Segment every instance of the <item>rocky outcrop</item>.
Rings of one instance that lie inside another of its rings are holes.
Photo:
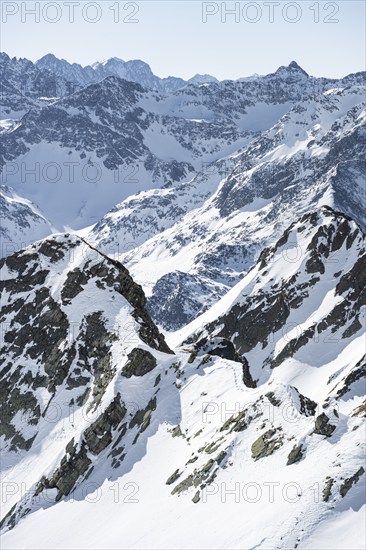
[[[252,443],[251,450],[252,458],[255,460],[266,457],[270,456],[272,453],[283,445],[283,435],[275,429],[270,429],[260,436],[257,440]]]
[[[237,362],[242,364],[242,373],[243,371],[242,380],[247,387],[254,388],[256,387],[256,383],[251,376],[249,364],[247,360],[244,356],[237,353],[233,344],[230,340],[223,338],[215,338],[211,339],[203,338],[194,345],[194,349],[192,357],[205,354],[209,355],[218,356],[228,360]]]
[[[332,425],[328,416],[324,413],[323,413],[316,417],[315,422],[315,427],[314,432],[315,434],[324,435],[327,437],[330,437],[336,428],[336,426]]]
[[[299,444],[301,445],[295,446],[293,447],[288,456],[287,465],[290,465],[300,461],[302,459],[303,455],[303,445]]]
[[[122,370],[122,375],[128,378],[132,376],[143,376],[148,373],[152,371],[156,366],[157,362],[153,355],[146,350],[139,348],[134,348],[128,356],[128,360],[126,364]]]
[[[340,494],[342,497],[346,496],[346,495],[353,485],[357,483],[360,478],[364,473],[365,469],[361,466],[354,475],[349,478],[345,479],[340,488]]]
[[[307,214],[288,228],[276,244],[262,251],[255,266],[244,280],[249,280],[247,285],[241,283],[236,286],[240,289],[227,310],[222,307],[222,313],[210,321],[208,313],[203,319],[207,319],[202,328],[186,340],[187,344],[198,343],[203,337],[207,339],[220,338],[231,342],[238,356],[247,355],[256,349],[263,350],[263,368],[276,368],[291,358],[304,355],[306,349],[318,343],[337,340],[341,348],[347,346],[347,339],[362,332],[361,323],[362,309],[366,303],[362,283],[361,267],[366,260],[364,235],[355,223],[346,216],[325,206],[318,212]],[[322,277],[333,279],[332,290],[333,301],[318,319],[316,309],[306,309],[316,300],[321,302],[323,298]],[[316,256],[325,265],[326,275],[309,269],[309,263]],[[288,252],[295,242],[301,242],[301,252],[297,249],[296,258],[288,261]],[[362,376],[363,369],[357,368],[351,377]],[[272,274],[272,269],[275,265],[280,267]],[[282,271],[284,276],[277,275]]]
[[[98,407],[119,366],[112,357],[112,349],[119,340],[115,325],[109,321],[108,304],[124,299],[130,309],[129,319],[121,328],[128,328],[130,335],[136,331],[135,342],[141,340],[146,346],[161,352],[172,353],[167,344],[146,310],[146,299],[141,287],[135,283],[124,266],[92,248],[84,240],[68,235],[46,239],[24,251],[18,252],[0,261],[2,302],[1,321],[4,328],[0,360],[2,425],[1,432],[12,449],[29,449],[35,439],[39,421],[53,405],[52,400],[59,387],[64,384],[70,393],[70,402],[78,406],[87,405],[89,409]],[[130,352],[125,376],[140,375],[156,367],[156,359],[146,350],[138,348]],[[80,258],[79,264],[68,270],[68,265],[76,256]],[[48,397],[46,406],[40,396],[39,389],[43,390]],[[21,415],[27,422],[18,424],[13,419]],[[89,293],[93,293],[93,299],[89,301]]]

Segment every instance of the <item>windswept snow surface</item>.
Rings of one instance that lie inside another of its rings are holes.
[[[293,61],[270,75],[220,82],[206,74],[188,80],[155,77],[147,63],[114,58],[85,67],[46,55],[36,63],[0,54],[2,85],[0,132],[1,150],[1,340],[0,344],[1,548],[5,550],[166,550],[363,550],[366,544],[365,521],[365,374],[366,258],[365,235],[365,73],[356,73],[339,80],[311,77]]]
[[[36,426],[27,428],[16,415],[11,422],[25,436],[37,433],[30,450],[14,453],[5,443],[2,480],[4,514],[15,506],[15,529],[5,528],[1,544],[4,549],[93,548],[213,548],[277,549],[359,548],[364,530],[364,380],[361,376],[364,362],[364,306],[353,286],[354,275],[365,260],[364,237],[355,223],[326,207],[318,213],[308,214],[288,229],[284,236],[261,254],[255,267],[220,301],[186,328],[167,338],[176,355],[152,349],[140,338],[138,319],[132,320],[133,309],[111,281],[118,280],[119,266],[75,237],[56,236],[36,245],[17,257],[19,262],[26,254],[49,270],[45,283],[73,326],[73,340],[64,341],[65,350],[84,341],[82,326],[89,313],[102,311],[108,330],[121,336],[111,346],[113,373],[94,417],[89,419],[85,406],[77,406],[71,415],[67,405],[72,396],[76,398],[81,388],[61,385],[53,399],[45,389],[36,396],[44,404],[51,398],[62,405],[62,415],[53,422],[41,417]],[[71,439],[88,442],[88,428],[119,394],[131,420],[122,433],[125,457],[116,465],[108,445],[91,457],[94,469],[85,477],[79,477],[72,491],[55,500],[57,489],[52,487],[37,491],[42,476],[51,479]],[[276,328],[282,314],[272,318],[272,337],[246,351],[250,372],[258,387],[248,387],[244,381],[242,355],[230,359],[205,353],[198,343],[203,336],[214,343],[229,335],[239,353],[243,345],[241,324],[251,312],[247,305],[262,296],[264,311],[282,300],[281,282],[287,282],[288,300],[293,301],[284,331]],[[149,351],[157,360],[156,368],[141,376],[123,377],[128,352],[137,346]],[[77,267],[95,273],[95,277],[83,284],[76,296],[65,299],[65,285]],[[145,426],[138,432],[132,415],[150,403],[152,398],[157,400]],[[295,242],[302,248],[303,254],[288,262],[286,244]],[[4,279],[12,279],[17,262],[11,256],[4,266]],[[36,368],[25,352],[15,363],[28,365],[35,375]],[[344,314],[336,306],[342,302],[349,311],[349,322],[338,325]],[[303,339],[310,324],[315,326],[319,335]],[[323,414],[331,430],[326,436],[319,423]],[[283,357],[284,348],[295,341],[298,347]],[[338,537],[338,522],[351,530]],[[313,266],[321,270],[324,261],[325,271],[320,281]],[[238,320],[236,329],[231,326],[232,311]],[[61,250],[64,258],[52,257],[49,247],[54,254]],[[10,287],[7,303],[15,300]],[[270,438],[268,443],[257,443],[260,437]],[[300,454],[295,461],[290,459],[296,449]],[[323,332],[323,323],[329,323],[329,332]],[[302,330],[294,336],[293,325]],[[70,364],[73,372],[79,362]],[[102,289],[107,280],[109,289]]]

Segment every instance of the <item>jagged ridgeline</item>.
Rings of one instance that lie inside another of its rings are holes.
[[[301,216],[327,205],[350,216],[365,230],[366,222],[364,205],[366,200],[365,147],[365,87],[354,84],[311,96],[286,106],[287,112],[272,126],[249,138],[249,142],[236,153],[214,162],[188,182],[180,182],[167,189],[149,191],[127,198],[108,212],[92,229],[88,238],[107,253],[116,252],[118,244],[124,261],[134,275],[148,291],[148,307],[157,323],[169,331],[177,330],[205,311],[239,281],[253,264],[264,247],[278,240],[286,229]],[[307,77],[303,82],[298,75],[293,74],[293,86],[304,86],[304,94],[310,83]],[[276,80],[280,89],[284,84],[277,74]],[[251,113],[251,107],[245,106],[246,113]],[[154,259],[158,254],[160,262],[155,264]]]
[[[111,260],[79,238],[67,234],[51,237],[1,261],[1,323],[2,329],[1,354],[1,433],[5,451],[9,451],[16,461],[21,460],[25,452],[36,453],[46,433],[51,433],[56,421],[69,417],[71,410],[75,411],[75,423],[69,424],[64,435],[69,438],[58,468],[51,479],[41,481],[47,488],[55,488],[58,498],[69,493],[79,479],[92,470],[94,459],[102,452],[115,465],[119,465],[124,457],[124,435],[128,432],[134,442],[147,427],[158,404],[156,395],[169,372],[172,352],[145,309],[146,300],[141,287],[134,282],[126,269],[118,262]],[[132,418],[128,403],[135,409]],[[130,387],[131,375],[137,381]]]
[[[365,72],[336,79],[312,77],[294,62],[268,75],[221,82],[205,74],[189,80],[156,77],[145,62],[115,59],[85,67],[48,55],[36,63],[0,54],[1,106],[4,116],[0,123],[2,185],[0,189],[1,227],[1,326],[0,359],[1,526],[4,549],[29,548],[250,548],[267,549],[362,548],[363,540],[364,473],[366,263],[365,234]]]
[[[366,283],[366,253],[364,233],[350,217],[324,206],[317,212],[307,214],[288,228],[277,242],[260,253],[257,262],[243,279],[233,289],[208,311],[181,331],[181,337],[185,344],[200,343],[202,339],[215,337],[229,342],[239,356],[245,355],[252,377],[259,382],[266,381],[275,367],[295,364],[293,360],[321,367],[334,361],[347,350],[353,349],[348,367],[352,367],[352,376],[346,378],[343,368],[332,381],[340,396],[349,391],[348,383],[362,379],[365,375],[364,347],[362,343],[365,331]],[[358,341],[358,348],[353,347]]]
[[[0,254],[6,255],[65,227],[80,229],[100,222],[92,236],[107,253],[123,253],[181,221],[182,216],[199,207],[215,193],[221,180],[235,170],[219,194],[216,206],[224,218],[259,196],[264,199],[277,195],[277,202],[285,202],[282,191],[307,175],[306,186],[313,185],[336,168],[339,158],[348,154],[354,162],[361,156],[362,141],[349,134],[351,117],[356,128],[363,123],[356,108],[364,102],[364,73],[356,73],[337,80],[310,76],[294,62],[271,74],[235,81],[218,82],[209,77],[186,82],[174,78],[166,89],[143,62],[126,62],[114,59],[85,68],[48,55],[35,64],[28,60],[11,58],[3,52],[0,56],[0,70],[2,85],[1,108],[6,120],[0,126],[2,185],[0,197],[4,211],[1,235],[5,243],[13,243]],[[212,303],[213,295],[229,288],[237,273],[226,273],[221,289],[213,270],[227,271],[228,250],[232,252],[235,271],[242,272],[251,260],[251,250],[240,249],[233,232],[224,231],[225,235],[211,235],[213,241],[199,247],[210,257],[200,258],[209,280],[199,279],[204,273],[189,273],[197,279],[199,294],[194,297],[192,278],[185,281],[168,271],[156,290],[155,310],[161,324],[170,330],[178,328],[169,315],[160,314],[158,306],[160,293],[178,282],[182,290],[193,295],[180,319],[180,326],[191,320],[189,313],[200,314],[200,296],[205,296],[206,303]],[[176,232],[176,243],[167,243],[166,248],[182,246],[187,239],[192,240],[192,232],[183,226]],[[359,167],[346,167],[346,180],[356,182]],[[289,162],[282,163],[276,154],[281,143],[287,145],[284,154]],[[249,190],[246,175],[257,165],[261,165],[254,172]],[[338,143],[338,134],[347,135],[347,148]],[[196,239],[200,240],[206,229],[200,222]],[[127,204],[119,204],[132,195],[136,200]],[[248,238],[244,230],[237,239]],[[328,158],[323,162],[323,154],[329,150]],[[351,194],[343,184],[349,202]],[[272,218],[279,218],[275,207]],[[212,243],[217,243],[219,258]],[[130,211],[133,204],[139,212]],[[154,193],[145,195],[152,188]]]
[[[235,510],[224,495],[233,483],[240,485],[233,503],[251,513],[253,501],[247,498],[246,486],[256,484],[262,492],[261,515],[256,515],[254,533],[265,532],[266,540],[290,548],[311,535],[315,521],[328,517],[329,511],[358,501],[363,490],[364,470],[362,466],[365,362],[363,349],[365,298],[364,270],[365,254],[364,236],[354,220],[327,207],[306,215],[290,226],[276,243],[262,251],[255,266],[225,297],[180,332],[169,336],[173,353],[146,311],[144,294],[125,268],[74,235],[56,235],[2,260],[2,312],[5,328],[2,345],[1,377],[3,409],[3,463],[7,482],[22,480],[28,492],[8,498],[2,525],[5,540],[18,540],[41,513],[62,515],[67,525],[78,525],[77,546],[87,529],[101,539],[100,546],[109,547],[123,534],[130,545],[136,535],[129,520],[106,532],[99,521],[106,521],[105,509],[113,522],[126,515],[134,520],[154,505],[158,512],[151,524],[140,526],[150,539],[158,536],[167,520],[179,526],[177,515],[184,513],[197,528],[208,514],[223,514],[231,532],[241,537]],[[287,522],[273,535],[268,527],[273,519],[273,500],[268,506],[262,491],[270,484],[284,492],[295,481],[296,496],[279,501]],[[120,489],[130,485],[140,492],[133,509],[126,498],[115,499],[116,483]],[[93,490],[100,496],[85,514],[81,509]],[[46,545],[43,532],[31,536],[40,545]],[[223,531],[220,544],[227,540]]]

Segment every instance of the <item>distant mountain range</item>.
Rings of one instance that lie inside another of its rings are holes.
[[[117,76],[107,76],[72,93],[67,88],[66,72],[71,79],[70,67],[74,67],[74,78],[81,79],[78,67],[48,55],[35,65],[25,60],[11,60],[3,53],[0,68],[6,85],[2,98],[6,119],[23,107],[21,121],[15,117],[0,126],[2,149],[4,221],[1,230],[7,251],[20,248],[55,230],[92,228],[85,237],[107,253],[121,256],[149,296],[148,306],[159,324],[171,330],[186,324],[231,288],[252,264],[258,250],[275,238],[301,214],[325,204],[350,214],[365,229],[366,223],[360,198],[364,193],[364,73],[356,73],[339,80],[311,77],[295,61],[271,74],[243,80],[184,85],[174,92],[164,93]],[[125,67],[126,63],[114,59],[82,70],[92,75],[106,67]],[[149,260],[160,249],[160,262],[153,267]],[[24,96],[16,87],[18,82],[29,83]],[[38,90],[37,85],[46,85],[47,90]]]
[[[75,91],[81,86],[85,86],[89,84],[97,82],[109,76],[117,76],[121,78],[141,84],[144,87],[157,90],[163,92],[172,92],[188,84],[200,84],[210,82],[219,82],[216,78],[210,75],[203,75],[197,74],[187,81],[181,78],[175,77],[160,78],[153,73],[149,65],[143,61],[139,60],[124,61],[120,58],[114,57],[101,62],[96,62],[90,65],[84,67],[76,63],[70,63],[64,59],[60,59],[52,54],[47,54],[34,63],[25,59],[10,58],[6,53],[0,53],[1,59],[2,71],[5,65],[11,64],[20,66],[36,67],[41,72],[45,70],[57,76],[69,84],[69,89]]]
[[[1,277],[0,406],[2,548],[7,549],[215,548],[296,549],[361,549],[365,538],[364,523],[366,251],[366,129],[365,72],[336,79],[312,77],[294,61],[270,74],[220,82],[207,75],[197,75],[188,81],[173,77],[159,79],[145,62],[112,59],[83,68],[49,54],[35,63],[0,54],[1,101],[0,138]]]

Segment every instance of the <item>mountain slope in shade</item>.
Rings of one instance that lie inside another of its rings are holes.
[[[41,69],[45,69],[60,77],[61,77],[68,81],[76,83],[80,85],[85,86],[96,81],[96,73],[91,66],[82,67],[80,64],[67,62],[65,59],[60,59],[52,54],[47,54],[34,63],[36,67]]]
[[[1,79],[1,92],[0,115],[1,123],[0,130],[3,131],[6,121],[18,118],[22,116],[30,109],[35,107],[36,103],[26,96],[4,78]]]
[[[259,383],[276,376],[277,366],[286,371],[291,381],[298,385],[298,379],[306,383],[306,391],[312,387],[312,369],[315,382],[319,366],[324,373],[329,368],[329,390],[337,389],[342,396],[340,380],[345,380],[351,371],[360,371],[356,381],[365,375],[365,354],[364,345],[366,302],[365,267],[366,258],[365,235],[350,218],[327,207],[323,207],[318,213],[307,214],[287,229],[278,242],[260,252],[257,263],[237,285],[209,310],[185,328],[170,337],[176,343],[183,339],[190,342],[213,336],[230,340],[239,354],[245,354],[250,364],[251,375]],[[309,369],[304,377],[302,370],[305,363]],[[333,370],[336,366],[337,370],[335,378]]]
[[[235,152],[248,143],[260,129],[252,126],[253,108],[256,112],[255,93],[259,91],[266,105],[257,107],[263,114],[259,127],[266,129],[288,110],[290,104],[301,96],[301,89],[284,80],[277,95],[257,87],[250,89],[238,82],[238,89],[230,82],[226,83],[226,99],[222,101],[221,90],[215,83],[210,84],[209,95],[202,86],[191,85],[186,89],[166,96],[144,89],[138,84],[112,76],[70,95],[30,110],[22,118],[19,124],[4,129],[1,135],[3,150],[0,160],[3,182],[35,202],[56,227],[80,229],[93,224],[112,207],[132,193],[163,185],[173,186],[177,183],[187,181],[205,169],[207,165]],[[29,170],[39,166],[39,175],[29,174]],[[65,187],[68,191],[65,205]]]
[[[24,474],[24,465],[28,464],[27,483],[39,485],[47,474],[46,470],[59,472],[47,486],[58,498],[68,495],[78,481],[91,471],[94,461],[99,462],[102,471],[109,455],[112,468],[120,465],[125,457],[123,438],[129,425],[128,446],[148,427],[157,403],[156,395],[164,384],[173,360],[170,350],[145,309],[145,298],[141,288],[133,282],[127,270],[120,264],[109,259],[78,238],[66,234],[50,237],[1,261],[2,323],[1,376],[3,389],[1,395],[2,421],[2,469],[6,478]],[[48,449],[39,461],[38,455],[48,440]],[[57,411],[55,423],[50,419],[52,410]],[[74,422],[69,416],[73,409],[76,415]],[[24,506],[20,506],[18,514],[24,513]]]
[[[203,177],[196,177],[186,188],[193,198],[185,200],[184,186],[164,194],[158,191],[142,197],[130,197],[127,203],[118,206],[90,233],[90,239],[107,250],[111,243],[122,243],[125,248],[121,247],[123,261],[130,267],[134,277],[142,284],[153,303],[151,310],[157,323],[168,330],[175,330],[186,323],[187,318],[177,316],[173,324],[169,319],[177,309],[174,296],[169,296],[167,301],[162,299],[160,278],[164,277],[164,283],[176,277],[175,270],[197,277],[197,289],[203,278],[210,281],[217,297],[232,287],[251,266],[257,255],[265,245],[275,241],[298,216],[325,204],[350,215],[365,229],[366,223],[363,206],[365,194],[365,114],[364,89],[357,86],[320,96],[304,106],[297,104],[271,128],[252,141],[239,153],[226,158],[221,164],[210,165]],[[192,311],[192,318],[203,311],[200,307]],[[191,290],[187,287],[186,298],[192,299]],[[216,188],[219,173],[224,175]],[[143,216],[135,215],[141,209]],[[165,218],[168,226],[163,230]],[[151,262],[158,257],[160,262]],[[207,189],[208,182],[213,185]]]
[[[59,59],[52,54],[46,54],[34,64],[39,68],[46,69],[55,74],[83,86],[96,82],[110,76],[117,76],[124,79],[138,83],[144,87],[168,93],[172,92],[182,87],[187,83],[195,83],[218,82],[216,78],[209,75],[196,75],[187,81],[181,78],[173,77],[160,78],[154,75],[149,65],[141,60],[133,60],[125,61],[119,58],[115,57],[83,67],[79,64],[73,63],[72,64],[63,59]]]
[[[188,213],[202,206],[215,192],[221,180],[227,176],[229,167],[233,168],[235,163],[235,154],[207,165],[190,180],[177,183],[173,186],[168,186],[161,189],[153,189],[133,195],[116,205],[98,221],[88,233],[88,240],[94,243],[106,253],[112,255],[117,255],[131,250],[133,254],[138,251],[139,247],[151,238],[173,226]]]
[[[20,95],[25,97],[24,105],[22,110],[27,108],[32,102],[39,105],[39,100],[46,97],[51,98],[55,98],[68,94],[72,88],[67,81],[60,75],[55,74],[46,69],[40,68],[25,58],[11,58],[4,52],[0,52],[0,73],[1,81],[5,83],[5,87],[2,87],[2,93],[0,106],[2,117],[4,111],[9,114],[9,108],[13,111],[20,111],[16,107],[9,102],[9,91],[15,89]]]
[[[6,312],[9,331],[4,343],[19,367],[4,365],[2,375],[9,387],[6,397],[19,390],[24,400],[9,400],[19,408],[9,425],[17,428],[20,434],[5,434],[6,457],[2,484],[26,481],[28,493],[7,495],[3,548],[18,548],[22,539],[27,548],[204,548],[316,548],[337,520],[354,528],[341,538],[348,548],[357,548],[363,536],[364,453],[363,420],[364,413],[362,343],[365,304],[363,279],[365,256],[364,236],[356,224],[343,215],[326,208],[304,217],[287,229],[279,241],[262,252],[256,265],[230,293],[186,329],[169,338],[170,347],[177,345],[174,357],[143,309],[141,292],[123,268],[75,237],[61,236],[43,241],[3,261],[5,293],[12,310]],[[19,344],[23,334],[30,334],[46,315],[47,337],[55,353],[60,341],[69,364],[48,361],[49,354],[39,356],[35,337],[24,350]],[[37,406],[29,407],[33,395],[43,413],[48,402],[61,405],[55,420],[37,414]],[[33,306],[21,299],[30,283],[34,288]],[[75,326],[66,340],[61,333],[65,318]],[[128,341],[123,339],[123,325],[128,322]],[[336,549],[338,542],[330,536],[327,543]],[[43,314],[34,318],[31,308],[37,308]],[[289,257],[295,246],[302,254]],[[21,363],[25,378],[16,375]],[[85,403],[78,398],[88,389]],[[10,445],[25,449],[16,454]],[[251,522],[238,521],[238,513]]]
[[[19,196],[11,189],[4,186],[0,186],[0,206],[2,219],[0,229],[1,257],[7,256],[54,232],[54,228],[52,226],[32,202]]]
[[[113,57],[84,67],[76,63],[70,63],[51,54],[46,54],[34,64],[38,68],[45,69],[57,76],[61,77],[70,82],[84,86],[110,76],[117,76],[140,84],[144,87],[167,93],[171,93],[188,84],[198,84],[219,83],[218,79],[208,74],[197,74],[186,81],[184,79],[172,76],[161,78],[154,75],[149,65],[141,60],[133,60],[125,61],[117,57]],[[288,66],[281,66],[276,72],[269,75],[284,78],[290,81],[296,81],[300,76],[304,80],[312,78],[305,70],[300,67],[296,61],[292,61]],[[236,81],[261,81],[266,82],[266,76],[255,75],[248,77],[240,78]],[[335,86],[338,79],[318,79],[322,84],[330,84]],[[360,83],[364,80],[364,74],[356,73],[352,78],[357,77]]]
[[[225,164],[228,158],[240,154],[244,147],[256,162],[258,150],[247,148],[290,112],[293,125],[287,140],[292,141],[305,118],[319,117],[313,108],[319,109],[314,98],[320,97],[324,112],[332,119],[338,103],[344,108],[349,100],[349,108],[357,102],[355,90],[364,83],[364,74],[357,73],[338,80],[311,77],[294,62],[272,74],[241,81],[208,82],[203,84],[189,83],[182,88],[163,92],[120,78],[116,73],[131,78],[120,69],[112,75],[106,73],[85,87],[86,81],[75,86],[66,73],[69,69],[75,76],[83,69],[48,55],[40,65],[2,54],[0,58],[0,72],[6,85],[3,97],[5,108],[0,126],[2,183],[14,188],[16,193],[32,201],[58,230],[80,230],[95,224],[110,210],[130,195],[166,185],[173,190],[181,184],[193,183],[194,187],[215,172],[217,163]],[[178,204],[177,212],[185,212],[217,189],[214,177],[210,189],[188,205]],[[143,239],[153,236],[160,227],[168,228],[173,222],[173,212],[164,227],[153,214],[151,232],[148,228]],[[108,223],[103,220],[105,238],[110,241],[129,240],[111,227],[108,237]],[[100,71],[107,66],[132,67],[134,62],[125,62],[114,58],[98,65]],[[299,104],[306,106],[304,115],[295,120],[293,110]],[[140,60],[136,66],[143,73],[147,66]],[[264,134],[263,140],[275,145],[275,140]],[[124,251],[130,248],[123,242],[119,248]],[[351,210],[357,209],[357,201],[352,201]],[[320,124],[328,121],[322,114]],[[231,158],[226,169],[231,169]],[[159,212],[165,209],[159,204]]]
[[[100,81],[109,76],[116,76],[139,84],[144,87],[166,93],[170,93],[189,84],[200,84],[212,82],[220,82],[214,77],[207,74],[197,74],[187,80],[177,77],[171,76],[163,78],[154,75],[149,65],[141,60],[133,60],[125,61],[117,57],[113,57],[103,61],[84,66],[77,63],[71,63],[63,59],[58,58],[53,54],[47,54],[34,63],[28,60],[12,59],[4,53],[1,59],[2,62],[14,65],[21,62],[29,64],[26,66],[22,66],[23,72],[33,66],[38,73],[44,72],[44,74],[48,73],[67,83],[69,93],[73,92],[90,84]],[[43,86],[41,95],[46,95],[47,88]]]

